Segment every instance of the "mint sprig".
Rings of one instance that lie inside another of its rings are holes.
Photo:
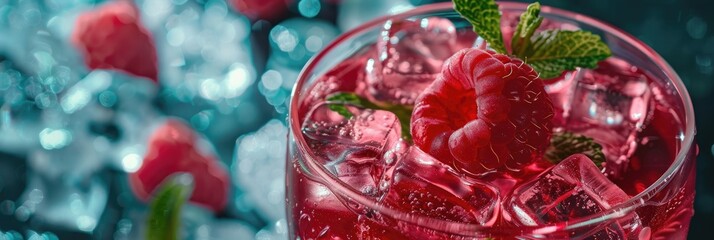
[[[538,36],[534,38],[530,46],[521,57],[539,73],[541,78],[547,79],[559,76],[564,71],[573,70],[577,67],[590,68],[596,68],[598,63],[602,60],[610,56],[611,52],[607,45],[601,41],[600,36],[584,31],[572,31],[550,30],[541,32]]]
[[[559,76],[564,71],[573,70],[578,67],[589,68],[596,68],[598,62],[610,56],[611,52],[607,45],[596,35],[589,32],[580,30],[576,31],[554,30],[535,32],[544,20],[540,15],[540,4],[536,2],[528,6],[526,11],[521,15],[519,23],[512,39],[511,47],[512,55],[522,59],[539,73],[541,78],[546,79]],[[494,0],[454,0],[454,9],[473,25],[476,32],[489,43],[489,46],[497,52],[504,54],[509,54],[504,47],[500,29],[500,14]]]
[[[500,25],[501,14],[496,3],[492,0],[453,0],[455,10],[468,21],[473,25],[473,30],[479,34],[482,38],[488,42],[491,47],[498,52],[502,53],[506,52]]]
[[[338,113],[344,117],[349,118],[353,117],[352,112],[348,109],[347,105],[351,105],[356,107],[368,109],[389,111],[395,114],[401,125],[401,134],[404,139],[411,142],[410,125],[410,120],[412,113],[412,109],[403,105],[379,104],[374,103],[354,93],[346,92],[338,92],[327,96],[326,100],[329,104],[329,108],[333,111]]]
[[[589,157],[595,164],[597,166],[602,169],[602,163],[606,161],[605,157],[602,151],[602,146],[594,141],[595,140],[586,136],[569,132],[562,132],[558,133],[554,133],[551,139],[551,143],[546,151],[545,156],[551,163],[556,164],[568,157],[574,154],[583,154]]]
[[[178,174],[166,179],[154,193],[154,198],[150,204],[148,218],[146,224],[147,224],[146,239],[151,240],[174,240],[179,239],[179,231],[181,228],[180,219],[183,206],[191,195],[193,190],[193,180],[191,174]]]

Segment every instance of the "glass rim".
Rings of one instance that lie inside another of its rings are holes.
[[[310,149],[300,130],[302,125],[296,112],[299,108],[300,92],[312,71],[325,55],[345,40],[378,26],[391,19],[403,19],[411,16],[427,14],[435,12],[454,11],[451,1],[420,6],[402,13],[383,16],[364,23],[355,28],[344,33],[336,38],[317,54],[311,58],[301,71],[291,93],[290,108],[288,116],[288,127],[299,152],[307,157],[305,161],[320,179],[319,181],[339,197],[345,197],[401,221],[440,231],[477,231],[513,233],[507,230],[512,227],[497,227],[448,221],[422,216],[401,213],[364,196],[331,174],[321,165],[315,162],[316,156]],[[645,205],[646,201],[661,191],[683,166],[694,143],[695,130],[693,105],[689,94],[684,84],[678,75],[664,59],[650,47],[640,40],[618,28],[609,24],[585,15],[549,6],[541,6],[541,13],[555,15],[587,24],[614,36],[630,44],[651,59],[666,76],[665,81],[672,83],[684,107],[685,127],[680,149],[670,167],[653,183],[649,185],[646,189],[622,203],[618,204],[607,210],[571,221],[533,226],[517,226],[520,233],[545,234],[600,224],[607,221],[625,216],[639,207]],[[524,11],[528,4],[524,3],[498,1],[499,10]],[[448,226],[448,229],[439,229],[429,226]]]

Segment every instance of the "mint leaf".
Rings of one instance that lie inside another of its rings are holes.
[[[569,132],[562,132],[560,133],[553,133],[550,146],[547,149],[545,154],[546,158],[554,164],[558,163],[571,155],[580,153],[587,156],[600,168],[602,168],[602,163],[605,162],[605,157],[602,151],[602,146],[594,141],[593,139],[583,135],[576,134]]]
[[[599,36],[589,32],[583,31],[572,31],[548,30],[542,32],[536,37],[532,41],[530,45],[523,55],[518,56],[535,69],[539,73],[541,78],[545,79],[559,76],[564,71],[573,70],[577,67],[592,68],[596,68],[598,62],[610,56],[611,52],[607,45],[601,41]]]
[[[504,46],[500,23],[501,15],[497,5],[494,0],[453,0],[454,8],[459,14],[473,25],[473,29],[475,32],[489,43],[491,48],[500,53],[506,54],[505,46]]]
[[[349,110],[346,105],[347,104],[358,106],[361,106],[360,97],[355,94],[346,94],[339,93],[328,96],[326,99],[329,102],[337,102],[337,104],[329,104],[329,108],[333,111],[338,113],[346,118],[351,118],[353,115]]]
[[[181,211],[183,206],[193,191],[193,181],[190,174],[180,174],[167,178],[155,192],[154,198],[150,204],[147,225],[146,239],[151,240],[174,240],[179,239],[179,231],[181,227],[180,222]]]
[[[526,11],[520,16],[520,20],[514,33],[511,44],[511,48],[514,55],[522,56],[528,48],[531,43],[531,39],[533,35],[543,21],[543,17],[539,16],[540,10],[541,5],[537,2],[529,4]]]
[[[379,105],[368,100],[354,93],[346,92],[338,92],[327,96],[326,100],[328,101],[330,110],[336,112],[346,118],[351,118],[353,115],[346,106],[351,105],[356,107],[377,110],[383,110],[393,112],[400,122],[401,128],[402,138],[408,141],[411,141],[410,126],[412,111],[413,110],[403,105],[386,105],[388,104]]]

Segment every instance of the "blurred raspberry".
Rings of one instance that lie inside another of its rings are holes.
[[[145,77],[157,82],[158,78],[157,53],[151,34],[142,26],[137,9],[132,3],[123,1],[109,3],[79,16],[72,37],[73,44],[82,52],[87,66],[91,69],[111,69],[120,70],[141,77]]]
[[[263,19],[270,20],[274,20],[279,17],[284,13],[285,13],[288,7],[294,0],[229,0],[231,5],[233,6],[235,10],[245,15],[252,20],[258,20]]]
[[[149,141],[149,148],[145,156],[144,161],[140,169],[129,176],[132,189],[140,199],[148,200],[153,192],[167,177],[180,172],[192,174],[194,181],[194,190],[190,201],[208,208],[216,212],[222,210],[227,204],[230,187],[229,174],[214,153],[202,151],[197,146],[199,137],[191,128],[182,121],[174,119],[170,119],[155,131]]]

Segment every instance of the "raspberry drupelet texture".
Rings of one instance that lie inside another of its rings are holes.
[[[109,69],[120,70],[141,77],[145,77],[155,82],[158,82],[158,72],[157,53],[152,36],[140,22],[138,10],[131,2],[123,1],[118,1],[106,4],[94,10],[84,13],[78,17],[72,36],[72,42],[80,51],[84,57],[86,65],[91,69]]]
[[[461,50],[448,59],[438,77],[417,99],[411,120],[411,132],[415,145],[444,162],[468,174],[477,175],[498,170],[517,172],[540,157],[548,145],[552,132],[553,105],[545,91],[542,82],[535,71],[521,60],[487,50],[473,48]]]

